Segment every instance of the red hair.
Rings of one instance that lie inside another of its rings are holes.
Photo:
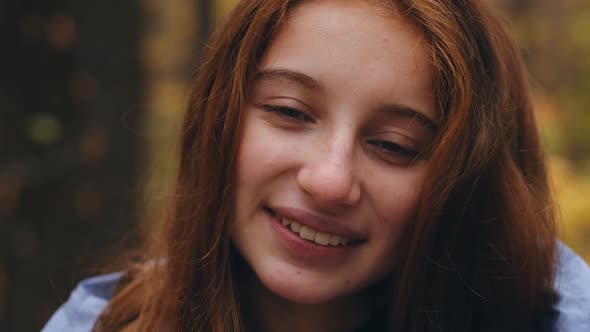
[[[555,255],[555,232],[553,208],[548,187],[544,158],[536,127],[524,68],[515,46],[496,17],[478,0],[399,0],[377,2],[406,18],[420,31],[434,69],[434,92],[441,121],[431,155],[416,219],[407,229],[400,247],[402,258],[386,284],[385,313],[390,331],[472,331],[488,329],[531,331],[546,305],[544,294],[552,287]],[[210,47],[195,79],[181,134],[180,162],[175,191],[166,219],[143,250],[145,263],[130,266],[128,273],[96,325],[94,330],[240,331],[244,329],[236,271],[237,256],[228,237],[234,186],[235,159],[248,84],[260,59],[298,1],[286,0],[242,0],[208,43]]]

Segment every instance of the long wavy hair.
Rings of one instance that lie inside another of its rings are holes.
[[[439,129],[433,147],[415,221],[408,226],[399,246],[403,257],[383,285],[387,331],[536,331],[550,305],[556,250],[554,210],[548,186],[545,161],[536,126],[525,71],[516,47],[499,20],[481,0],[375,0],[375,4],[402,15],[418,29],[434,71],[434,93],[440,118]],[[210,38],[207,52],[196,74],[181,133],[180,161],[175,190],[166,218],[142,249],[143,261],[129,265],[113,297],[95,325],[95,331],[245,331],[237,280],[239,276],[236,267],[239,258],[228,237],[235,186],[236,155],[248,85],[261,58],[293,8],[303,1],[287,0],[243,0]]]

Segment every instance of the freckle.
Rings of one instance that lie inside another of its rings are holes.
[[[295,272],[299,275],[300,273],[301,275],[301,271],[300,271]]]

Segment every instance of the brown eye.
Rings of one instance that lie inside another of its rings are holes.
[[[281,117],[290,121],[307,122],[313,122],[313,119],[306,114],[294,108],[286,106],[274,105],[261,105],[262,109],[268,112],[274,113]]]

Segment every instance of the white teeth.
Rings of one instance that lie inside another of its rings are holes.
[[[302,238],[317,243],[317,244],[326,246],[327,245],[336,246],[340,245],[345,246],[350,242],[350,240],[337,235],[333,235],[326,233],[321,232],[314,230],[295,221],[286,218],[282,218],[281,222],[283,226],[288,227]]]
[[[332,237],[328,234],[320,232],[315,233],[314,242],[321,245],[328,245],[330,242],[330,238]]]
[[[291,230],[296,233],[299,233],[302,226],[300,223],[293,221],[291,221],[290,226]]]
[[[340,244],[342,240],[341,236],[333,235],[330,237],[330,245],[331,245],[335,246]]]
[[[315,236],[317,232],[306,226],[304,226],[300,229],[299,233],[300,237],[307,240],[314,241]]]

